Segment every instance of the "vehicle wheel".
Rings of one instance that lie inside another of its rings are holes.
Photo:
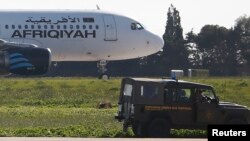
[[[247,122],[246,121],[242,119],[236,118],[237,119],[233,119],[229,120],[228,124],[247,124]]]
[[[132,125],[132,130],[136,137],[146,137],[145,129],[142,124],[135,123],[133,124]]]
[[[170,125],[168,121],[164,119],[160,118],[159,118],[152,120],[152,121],[148,127],[148,135],[149,137],[158,138],[169,137],[170,133]]]

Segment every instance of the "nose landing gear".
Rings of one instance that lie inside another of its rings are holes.
[[[108,80],[109,79],[109,75],[107,74],[107,70],[106,65],[109,63],[105,60],[100,60],[97,64],[97,66],[99,70],[98,69],[99,75],[99,79]]]

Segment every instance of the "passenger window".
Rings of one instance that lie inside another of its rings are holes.
[[[18,25],[18,29],[21,29],[23,27],[20,25]]]
[[[44,25],[44,29],[47,29],[47,25]]]
[[[34,29],[34,25],[31,25],[31,29]]]
[[[197,102],[207,103],[205,102],[210,103],[212,99],[216,99],[215,98],[213,91],[209,89],[198,89],[196,92],[196,102]]]
[[[73,25],[70,25],[70,29],[73,29]]]
[[[5,25],[5,29],[8,29],[10,27],[7,25]]]
[[[123,93],[125,97],[126,96],[131,96],[132,94],[132,92],[133,88],[131,84],[125,84]]]
[[[176,96],[178,102],[181,103],[189,103],[190,102],[191,90],[192,89],[177,89],[176,93],[177,95],[176,94],[177,98]]]
[[[89,25],[89,29],[92,29],[92,25]]]
[[[159,90],[157,86],[145,85],[143,86],[141,86],[141,96],[148,98],[153,98],[158,97],[159,94]]]
[[[67,25],[63,25],[65,26],[62,28],[67,29]]]
[[[86,29],[86,25],[83,25],[83,29]]]
[[[177,102],[177,93],[176,89],[172,91],[172,102]]]
[[[54,25],[51,25],[50,28],[53,29],[54,29]]]
[[[94,26],[97,28],[95,29],[99,29],[99,26],[98,25]]]
[[[214,95],[212,90],[210,90],[206,89],[208,90],[203,90],[202,94],[205,96],[209,97],[214,98]]]
[[[38,25],[37,28],[40,29],[41,29],[41,25]]]
[[[12,29],[15,29],[15,25],[12,25]]]
[[[28,25],[25,25],[24,28],[27,29],[28,29]]]
[[[57,29],[60,29],[60,25],[57,25]]]
[[[79,25],[76,25],[76,29],[79,29]]]
[[[173,96],[173,91],[170,89],[165,89],[164,92],[165,99],[165,103],[169,103],[172,102]]]

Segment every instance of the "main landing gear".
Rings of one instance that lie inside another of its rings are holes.
[[[109,75],[107,74],[107,70],[106,65],[109,63],[105,60],[100,60],[97,64],[97,66],[99,70],[98,69],[99,73],[99,79],[108,80],[109,79]]]

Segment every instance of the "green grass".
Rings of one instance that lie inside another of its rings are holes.
[[[119,94],[121,79],[117,78],[108,81],[98,80],[94,78],[0,78],[0,136],[34,136],[85,137],[133,137],[133,134],[130,129],[127,135],[122,132],[122,124],[114,120],[114,115],[117,111],[117,105]],[[191,81],[209,84],[214,86],[221,100],[225,101],[229,101],[245,105],[250,106],[250,78],[210,78],[198,79],[199,78],[190,79],[184,78]],[[172,135],[177,137],[196,136],[198,137],[206,135],[205,131],[179,130],[172,130]],[[109,109],[98,109],[97,104],[103,101],[107,101],[112,104],[113,108]]]
[[[0,105],[5,106],[52,106],[85,107],[95,107],[98,102],[105,101],[111,101],[114,106],[117,102],[120,86],[120,79],[115,79],[111,81],[106,81],[94,79],[86,78],[88,79],[78,78],[38,78],[32,79],[30,78],[26,79],[16,78],[16,79],[13,78],[9,79],[0,79]]]
[[[14,108],[6,107],[0,107],[0,113],[1,117],[0,118],[1,125],[0,132],[0,136],[55,136],[84,137],[116,137],[127,136],[122,133],[122,124],[115,120],[114,119],[115,108],[109,109],[83,108],[48,107],[23,107],[12,107]]]

